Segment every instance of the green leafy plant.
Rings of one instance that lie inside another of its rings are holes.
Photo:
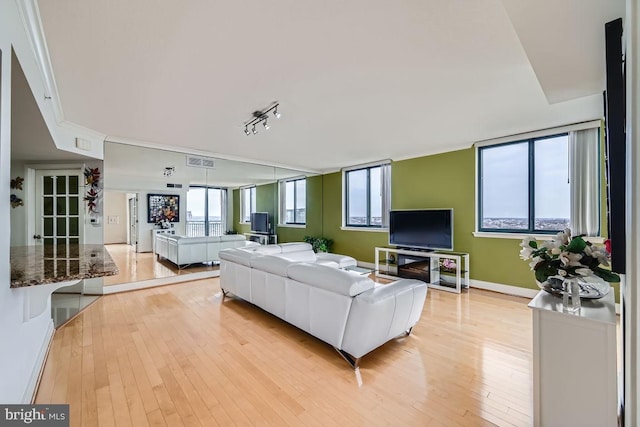
[[[605,248],[593,246],[590,242],[585,241],[581,235],[572,237],[570,229],[566,229],[548,241],[537,242],[533,237],[526,237],[519,246],[521,246],[520,257],[524,260],[532,260],[529,264],[535,275],[537,281],[542,283],[550,279],[560,279],[583,276],[595,275],[608,282],[620,282],[620,276],[601,266],[609,266],[609,255]]]
[[[331,248],[333,244],[333,240],[322,237],[305,236],[303,239],[304,242],[311,244],[312,248],[313,248],[314,252],[330,252]]]

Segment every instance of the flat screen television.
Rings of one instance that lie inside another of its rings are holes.
[[[251,222],[251,232],[258,233],[269,234],[270,232],[269,213],[265,212],[256,212],[251,214],[250,220]]]
[[[453,209],[427,209],[423,210],[395,210],[390,212],[389,237],[389,244],[395,246],[415,249],[438,250],[453,250]]]
[[[605,103],[606,143],[607,200],[608,220],[608,235],[611,241],[611,267],[614,272],[626,273],[626,188],[625,184],[626,176],[626,135],[625,131],[626,109],[625,93],[626,89],[625,74],[625,65],[623,59],[623,32],[622,17],[605,24],[606,82]]]

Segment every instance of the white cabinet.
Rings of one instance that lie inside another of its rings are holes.
[[[248,233],[243,233],[247,239],[247,240],[257,242],[262,245],[273,244],[277,244],[277,235],[275,234]]]
[[[425,281],[430,288],[460,293],[462,289],[469,286],[469,253],[438,251],[431,252],[381,247],[375,247],[375,276],[393,279],[399,277],[416,279]]]
[[[175,235],[175,229],[153,229],[152,231],[151,229],[152,250],[153,253],[156,253],[156,235],[159,234],[168,234]]]
[[[583,300],[579,314],[562,313],[562,299],[542,291],[528,304],[533,311],[533,360],[534,426],[581,426],[616,426],[618,408],[616,354],[616,322],[614,292],[612,288],[608,295],[598,300]]]

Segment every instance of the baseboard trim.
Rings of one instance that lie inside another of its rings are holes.
[[[148,288],[175,284],[184,282],[209,278],[219,277],[220,273],[218,269],[214,271],[208,271],[176,276],[154,279],[137,282],[132,282],[114,285],[108,285],[103,287],[103,295],[105,295]]]
[[[540,290],[520,287],[511,285],[502,284],[471,279],[470,282],[470,286],[474,288],[492,291],[505,294],[528,298],[532,298],[536,296]]]
[[[55,330],[52,319],[48,327],[35,363],[34,368],[31,374],[22,399],[22,404],[32,404],[35,400],[36,395],[39,384],[44,368],[47,356],[49,352],[52,342]]]

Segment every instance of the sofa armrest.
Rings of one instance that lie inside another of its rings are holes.
[[[344,268],[350,266],[356,266],[357,262],[355,258],[348,256],[339,254],[331,253],[326,253],[320,252],[316,254],[316,256],[318,261],[325,262],[334,262],[338,264],[339,268]]]
[[[378,286],[360,294],[354,298],[349,315],[343,340],[342,349],[353,356],[359,358],[414,326],[420,318],[424,305],[427,293],[427,285],[423,282],[411,279],[402,279],[390,284]]]

